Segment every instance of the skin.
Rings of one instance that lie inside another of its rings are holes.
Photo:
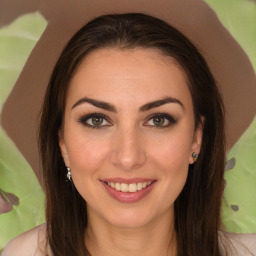
[[[71,169],[73,182],[79,192],[87,202],[88,220],[88,226],[85,237],[86,244],[93,255],[176,255],[176,245],[174,227],[174,203],[184,186],[187,177],[189,164],[193,164],[194,160],[192,156],[193,152],[199,153],[202,139],[202,128],[201,123],[195,130],[192,100],[187,84],[185,74],[173,58],[161,55],[157,50],[149,49],[132,49],[127,50],[113,49],[102,49],[94,52],[85,58],[77,70],[69,86],[62,129],[59,133],[59,143],[63,158],[67,167]],[[149,194],[138,202],[129,203],[119,202],[107,193],[101,181],[107,179],[116,177],[129,179],[134,178],[144,178],[156,180]],[[170,102],[144,111],[139,111],[142,105],[171,96],[182,103]],[[93,125],[92,120],[84,118],[87,114],[95,112],[105,114],[108,120],[100,119],[100,128],[90,129],[85,123]],[[103,109],[80,100],[84,97],[109,103],[116,108],[116,112]],[[171,122],[164,118],[159,122],[151,116],[158,113],[165,113],[173,117],[177,122]]]

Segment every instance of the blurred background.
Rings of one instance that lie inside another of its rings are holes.
[[[37,147],[37,131],[38,117],[45,89],[55,62],[66,43],[76,30],[92,18],[104,13],[144,12],[164,19],[179,29],[193,41],[205,57],[222,91],[227,111],[228,152],[225,176],[226,185],[222,205],[222,230],[239,233],[256,233],[256,79],[255,75],[256,63],[256,0],[156,0],[122,1],[122,5],[119,0],[100,0],[96,1],[82,0],[0,0],[0,113],[1,117],[0,130],[0,252],[9,240],[31,228],[44,222],[44,193]]]

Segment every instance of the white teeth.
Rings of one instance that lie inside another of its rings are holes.
[[[142,189],[143,187],[142,183],[138,183],[137,185],[137,189],[138,191]]]
[[[131,192],[136,192],[137,191],[137,187],[136,183],[131,183],[133,184],[129,184],[129,186],[128,191]]]
[[[125,192],[134,192],[139,191],[148,186],[153,182],[147,181],[149,182],[130,183],[132,184],[121,183],[107,182],[108,185],[118,191]]]
[[[115,189],[118,191],[120,191],[120,183],[115,183]]]
[[[121,187],[120,185],[121,189],[119,189],[123,192],[128,192],[128,188],[129,190],[128,185],[129,184],[121,183]]]

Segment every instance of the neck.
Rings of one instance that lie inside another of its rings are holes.
[[[126,256],[130,255],[137,256],[145,255],[150,256],[160,255],[167,256],[177,256],[176,241],[176,237],[174,229],[174,218],[172,218],[173,214],[167,213],[144,226],[136,228],[122,228],[113,226],[109,223],[108,223],[98,216],[88,214],[88,226],[86,230],[85,243],[92,256],[102,256],[100,255],[109,256]]]

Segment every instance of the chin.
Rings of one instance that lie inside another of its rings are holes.
[[[125,229],[135,229],[140,228],[146,225],[150,221],[144,220],[143,220],[136,218],[127,218],[121,217],[123,218],[112,220],[110,220],[110,224],[118,228]]]
[[[132,209],[128,209],[126,210],[122,209],[121,211],[117,211],[116,213],[112,211],[106,219],[112,225],[119,228],[127,229],[131,229],[140,228],[148,224],[152,221],[153,221],[154,217],[152,214],[152,210],[150,217],[147,213],[151,212],[147,210],[146,209],[138,211],[139,210]]]

